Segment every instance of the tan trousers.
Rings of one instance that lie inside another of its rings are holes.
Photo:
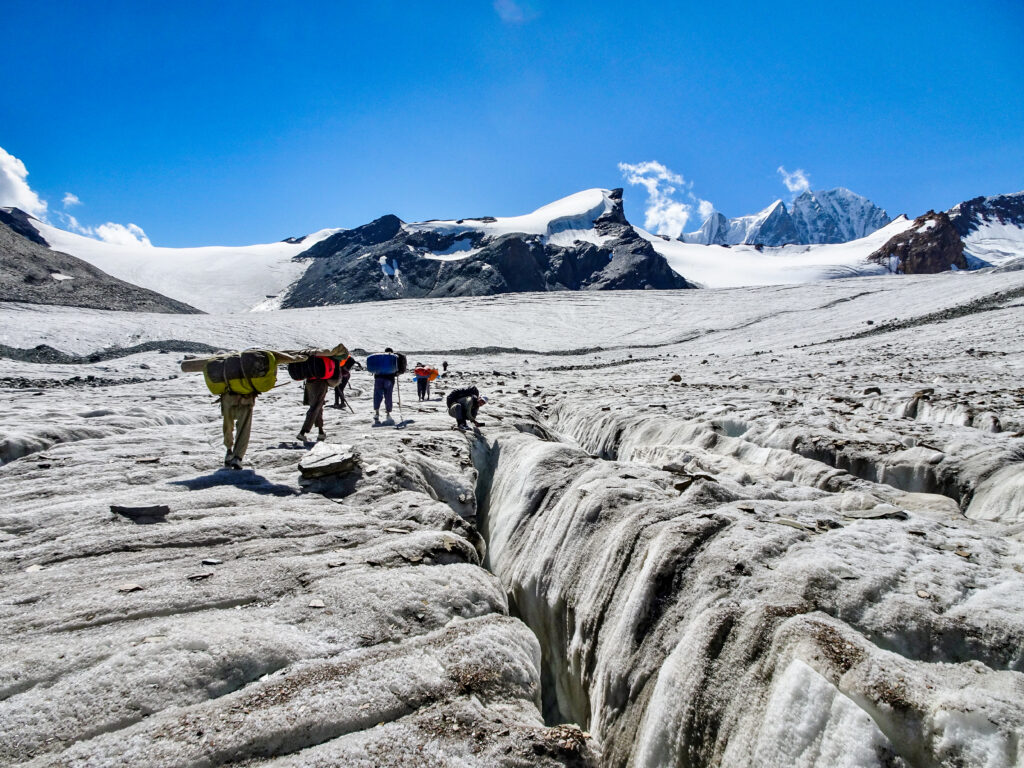
[[[221,408],[223,420],[223,430],[224,444],[228,452],[240,460],[244,457],[249,442],[255,396],[251,395],[239,395],[226,393],[221,396]]]

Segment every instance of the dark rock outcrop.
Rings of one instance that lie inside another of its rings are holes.
[[[607,196],[612,206],[585,225],[602,238],[601,244],[577,240],[572,245],[554,245],[547,237],[580,225],[578,221],[552,221],[548,235],[516,233],[493,235],[484,228],[474,228],[475,222],[488,223],[495,219],[460,219],[453,226],[407,225],[391,214],[363,226],[337,233],[296,257],[312,260],[308,269],[287,294],[282,305],[287,308],[403,298],[473,296],[515,292],[577,290],[672,289],[692,287],[628,224],[622,209],[622,189],[616,189]]]
[[[0,208],[0,223],[7,225],[10,229],[35,243],[49,248],[49,244],[32,224],[33,217],[20,209],[16,208]]]
[[[153,291],[122,281],[71,255],[51,250],[31,225],[28,215],[17,209],[4,209],[5,218],[0,223],[0,301],[69,306],[98,309],[181,314],[201,313],[196,308]],[[17,230],[9,224],[10,219],[20,226]],[[26,229],[37,235],[34,239],[25,233]]]
[[[1002,224],[1008,224],[1024,229],[1024,192],[986,197],[978,197],[965,201],[950,209],[949,218],[961,237],[966,237],[984,222],[996,222]]]
[[[869,256],[868,260],[884,265],[892,272],[899,274],[929,274],[948,271],[954,266],[959,269],[968,269],[969,265],[964,255],[964,245],[960,234],[947,213],[930,211],[914,220],[914,226],[889,240],[886,244]]]

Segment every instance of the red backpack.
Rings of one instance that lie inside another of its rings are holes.
[[[313,356],[302,362],[290,363],[288,367],[288,373],[293,380],[328,380],[334,378],[337,367],[336,361],[329,357]]]

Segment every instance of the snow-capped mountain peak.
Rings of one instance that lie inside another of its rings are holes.
[[[864,237],[889,223],[890,219],[886,212],[866,198],[842,187],[829,190],[807,191],[796,197],[789,209],[780,199],[756,214],[727,219],[719,213],[712,214],[713,221],[706,220],[699,230],[680,237],[684,242],[698,244],[782,246],[788,244],[818,244],[847,242]]]
[[[1024,192],[975,198],[962,202],[949,210],[949,220],[963,240],[965,256],[972,267],[999,266],[1024,258]]]
[[[461,232],[479,232],[490,239],[509,234],[540,235],[551,245],[570,245],[576,240],[599,243],[602,237],[595,230],[595,222],[602,218],[615,217],[621,222],[625,221],[622,211],[622,189],[612,190],[594,188],[578,192],[545,205],[528,214],[510,217],[487,217],[452,220],[436,220],[406,225],[406,229],[411,232],[431,231],[441,234],[451,234]]]
[[[887,212],[866,198],[843,187],[838,187],[830,190],[808,191],[800,195],[792,204],[792,213],[802,242],[813,243],[833,243],[846,242],[864,237],[891,222]]]

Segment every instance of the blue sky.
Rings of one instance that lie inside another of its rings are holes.
[[[389,212],[408,220],[522,213],[582,188],[625,186],[620,163],[658,162],[683,179],[675,198],[693,209],[687,230],[700,225],[694,195],[730,216],[754,212],[778,197],[791,198],[777,169],[805,170],[813,189],[846,186],[873,199],[893,214],[943,209],[972,196],[1024,190],[1024,4],[1020,0],[751,3],[518,1],[266,3],[8,2],[4,2],[4,97],[0,106],[0,147],[24,164],[28,183],[56,222],[69,191],[82,202],[67,209],[85,229],[108,222],[135,223],[159,246],[264,242],[333,226],[355,226]],[[642,225],[647,199],[643,186],[626,186],[627,216]]]

